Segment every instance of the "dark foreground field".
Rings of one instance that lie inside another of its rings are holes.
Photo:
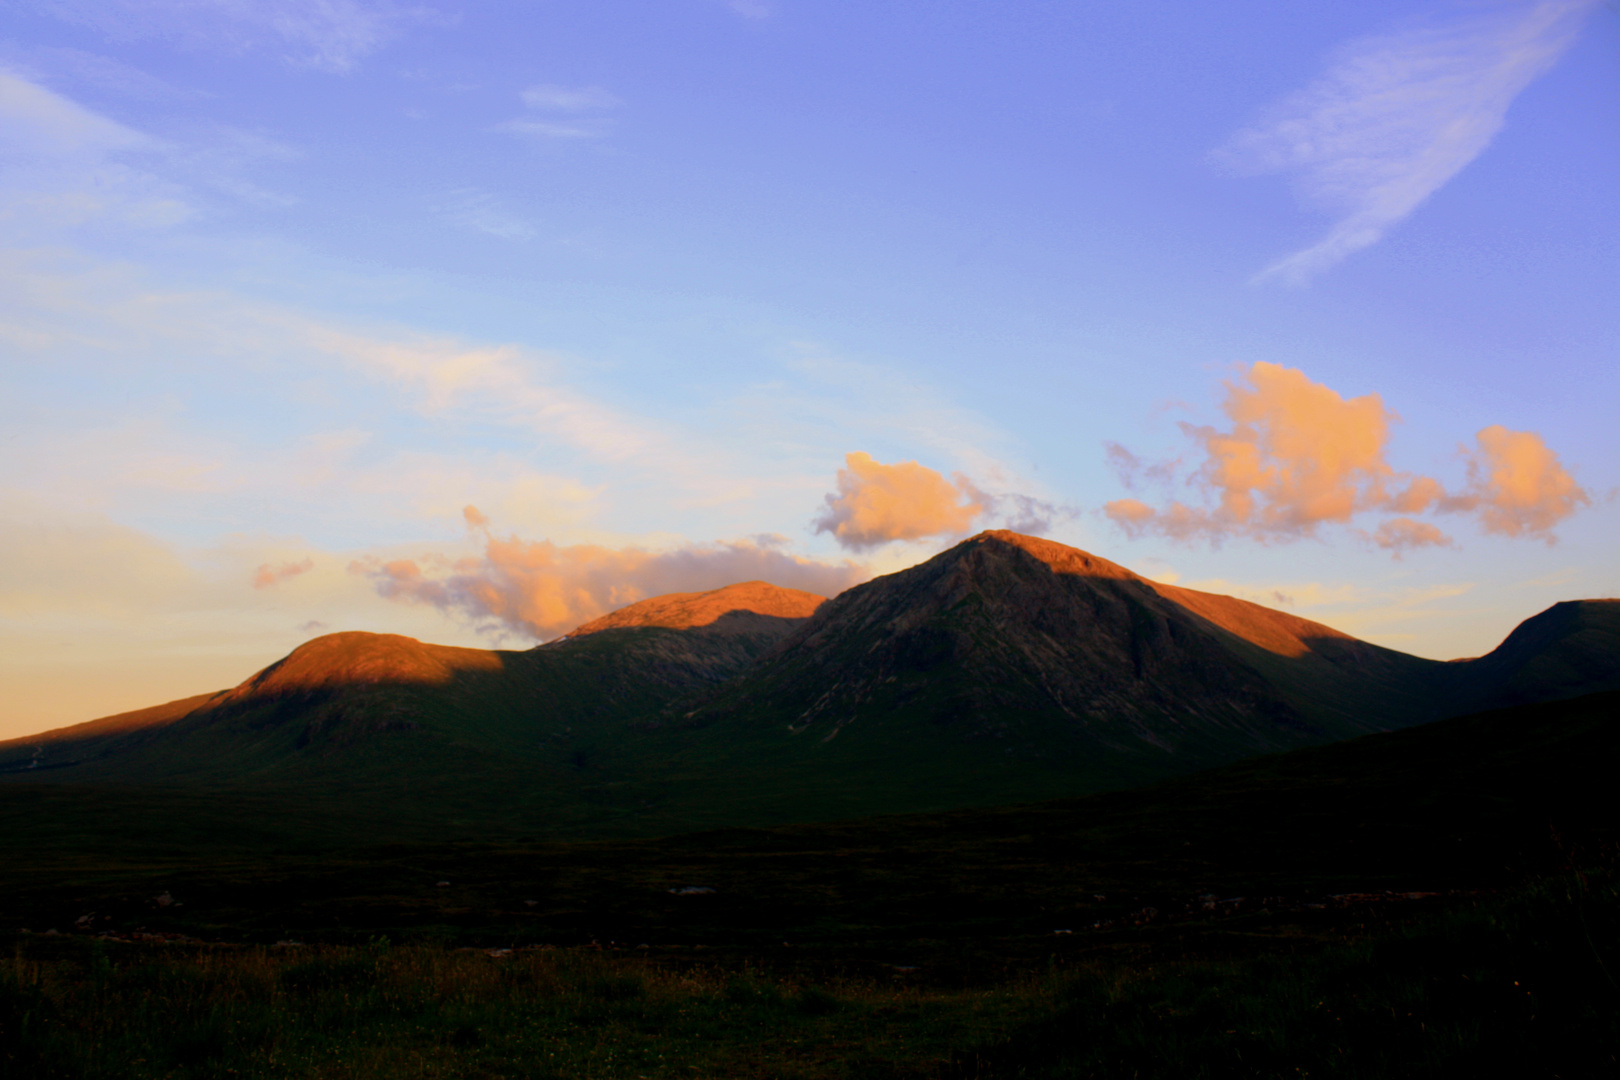
[[[143,792],[38,787],[0,788],[0,928],[12,941],[0,975],[0,1074],[35,1077],[704,1077],[807,1077],[1615,1075],[1620,1034],[1620,879],[1616,879],[1614,778],[1620,758],[1620,696],[1612,694],[1473,717],[1252,762],[1146,790],[998,810],[584,844],[446,844],[265,851],[219,827],[245,808],[182,806]]]
[[[362,946],[124,946],[92,940],[28,942],[0,969],[0,1010],[7,1075],[39,1077],[792,1077],[1613,1076],[1615,1068],[1619,907],[1613,878],[1569,873],[1510,892],[1398,917],[1371,904],[1347,918],[1236,918],[1150,932],[1107,933],[1053,949],[1044,963],[1011,964],[1001,979],[967,984],[901,968],[797,966],[787,958],[579,948],[503,953],[376,941]]]

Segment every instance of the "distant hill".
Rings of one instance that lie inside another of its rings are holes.
[[[788,635],[825,598],[754,582],[704,593],[652,598],[586,625],[557,641],[527,651],[481,650],[431,645],[398,635],[346,632],[318,637],[231,689],[0,744],[0,776],[54,772],[65,778],[117,782],[175,781],[201,785],[275,783],[319,773],[343,774],[347,783],[402,766],[410,773],[415,756],[427,755],[442,768],[456,762],[475,771],[555,755],[574,726],[651,712],[674,698],[719,683]]]
[[[392,635],[345,633],[315,639],[233,689],[0,744],[0,778],[150,786],[273,800],[295,794],[314,827],[383,837],[482,834],[573,836],[626,835],[1007,803],[1124,788],[1260,754],[1398,728],[1482,708],[1561,698],[1620,686],[1620,601],[1562,603],[1525,623],[1488,657],[1445,664],[1383,649],[1322,625],[1245,601],[1151,582],[1106,560],[1053,542],[1001,531],[979,534],[920,565],[858,586],[831,600],[755,582],[641,601],[527,652],[453,649]]]
[[[785,633],[800,621],[813,615],[826,601],[825,597],[799,590],[781,588],[762,581],[749,581],[705,592],[667,594],[632,604],[578,627],[563,639],[573,639],[607,630],[632,628],[707,629],[717,633],[735,634],[749,632],[771,634]]]
[[[1565,698],[1605,690],[1620,689],[1620,599],[1561,602],[1522,623],[1490,655],[1449,665],[1442,711],[1450,715]]]

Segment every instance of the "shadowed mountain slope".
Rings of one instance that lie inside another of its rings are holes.
[[[1115,564],[1054,542],[999,530],[981,534],[919,566],[849,589],[693,718],[705,722],[736,714],[830,741],[862,727],[909,725],[934,736],[990,741],[1002,751],[1042,758],[1067,747],[1074,752],[1158,753],[1214,760],[1408,725],[1434,716],[1431,686],[1448,666],[1374,646],[1327,627],[1244,601],[1150,582]]]
[[[1362,642],[1331,628],[1242,600],[1154,583],[1098,557],[1052,542],[999,530],[978,535],[920,565],[852,588],[832,601],[756,582],[644,600],[528,652],[442,648],[391,635],[348,633],[313,640],[232,690],[0,744],[0,773],[10,778],[181,787],[274,801],[295,794],[304,812],[374,835],[450,835],[483,830],[550,836],[648,835],[738,824],[764,824],[1001,804],[1124,788],[1260,754],[1398,728],[1489,706],[1566,697],[1620,685],[1620,602],[1564,603],[1528,621],[1486,658],[1450,663],[1425,660]]]
[[[398,635],[346,632],[315,638],[234,688],[0,744],[0,775],[53,770],[72,779],[130,781],[176,780],[207,784],[271,783],[326,773],[352,782],[404,766],[409,773],[426,758],[443,775],[454,764],[482,773],[492,766],[540,765],[567,752],[573,727],[655,710],[670,699],[726,679],[792,631],[824,598],[754,582],[701,594],[656,598],[626,607],[555,642],[524,652],[469,649],[426,644]]]
[[[1620,688],[1620,599],[1564,601],[1521,623],[1500,646],[1486,656],[1449,665],[1447,713],[1452,714],[1552,700]]]

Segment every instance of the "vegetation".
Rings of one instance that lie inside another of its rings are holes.
[[[994,809],[582,843],[512,839],[362,845],[352,819],[315,828],[323,807],[36,783],[0,786],[0,936],[0,1075],[79,1077],[770,1077],[1463,1076],[1503,1067],[1522,1076],[1613,1075],[1620,1038],[1620,852],[1612,780],[1620,753],[1620,693],[1489,713],[1256,760],[1140,790]]]
[[[1110,935],[982,984],[943,980],[927,970],[856,974],[739,958],[714,962],[645,950],[456,950],[425,944],[306,947],[124,946],[91,940],[23,939],[0,969],[0,1059],[8,1075],[47,1078],[368,1077],[1083,1077],[1613,1075],[1620,1041],[1620,889],[1606,872],[1558,874],[1506,895],[1486,897],[1406,922],[1374,924],[1365,910],[1330,932],[1274,922],[1267,933],[1206,928],[1196,948],[1142,934]]]

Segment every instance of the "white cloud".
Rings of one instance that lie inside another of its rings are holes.
[[[519,96],[524,105],[533,112],[543,114],[540,118],[522,117],[495,124],[493,130],[526,137],[546,140],[593,139],[605,137],[610,131],[611,119],[607,114],[620,104],[619,99],[609,91],[597,86],[569,87],[553,84],[538,84],[522,91]]]
[[[284,206],[293,201],[264,187],[257,179],[267,163],[296,160],[299,151],[262,134],[216,125],[175,138],[161,139],[98,114],[18,73],[0,70],[0,215],[13,242],[92,224],[116,224],[140,229],[163,228],[191,220],[209,208],[208,190],[229,196],[236,205]]]
[[[1239,132],[1213,156],[1239,172],[1295,174],[1305,199],[1341,215],[1324,239],[1266,268],[1259,276],[1300,284],[1377,240],[1484,151],[1496,135],[1515,96],[1558,62],[1598,0],[1542,0],[1510,10],[1353,42],[1317,82],[1278,103],[1259,124]]]
[[[493,126],[495,131],[542,139],[592,139],[604,137],[607,133],[605,123],[599,120],[587,120],[563,122],[550,120],[536,120],[523,118],[504,121]]]
[[[15,153],[46,157],[97,155],[126,150],[155,148],[156,141],[141,133],[83,108],[72,101],[19,76],[0,71],[0,136]]]
[[[710,528],[722,535],[757,531],[760,522],[796,521],[816,496],[821,477],[782,478],[779,456],[712,426],[621,410],[568,384],[569,359],[510,344],[482,343],[388,327],[357,327],[218,290],[162,289],[129,267],[71,259],[59,253],[0,252],[0,339],[10,346],[9,377],[37,370],[126,373],[136,363],[144,373],[140,419],[101,417],[70,407],[53,416],[22,414],[0,456],[32,490],[72,490],[95,505],[129,506],[158,492],[172,508],[201,499],[245,499],[255,491],[281,507],[323,508],[322,519],[433,520],[453,515],[469,498],[502,512],[503,519],[568,542],[592,539],[626,542],[624,532],[605,536],[599,514],[625,510],[618,527],[644,543],[649,519],[680,530],[684,514],[731,515]],[[237,439],[187,414],[185,388],[201,372],[231,370],[237,383],[253,387],[255,415],[283,417],[284,437]],[[389,434],[401,425],[433,432],[432,450],[407,450]]]
[[[83,50],[63,47],[32,47],[5,42],[0,48],[7,62],[31,78],[37,74],[45,73],[39,81],[93,86],[123,97],[151,101],[173,101],[205,96],[201,92],[180,87],[116,59]]]
[[[292,63],[334,73],[345,73],[396,36],[405,25],[432,17],[427,8],[384,0],[34,0],[32,7],[64,20],[91,28],[114,40],[158,39],[189,49],[235,54],[268,48],[291,48],[286,57]]]
[[[447,216],[455,224],[501,239],[515,241],[527,241],[535,238],[538,232],[532,223],[507,209],[497,195],[472,188],[462,188],[453,193]]]
[[[601,87],[581,87],[573,88],[550,84],[540,84],[522,91],[520,97],[525,105],[534,110],[564,112],[582,112],[599,111],[612,108],[619,103],[617,97]]]
[[[184,189],[152,172],[151,164],[170,147],[147,135],[95,113],[16,74],[0,71],[0,216],[14,236],[101,220],[142,228],[169,226],[190,217],[194,211]]]

